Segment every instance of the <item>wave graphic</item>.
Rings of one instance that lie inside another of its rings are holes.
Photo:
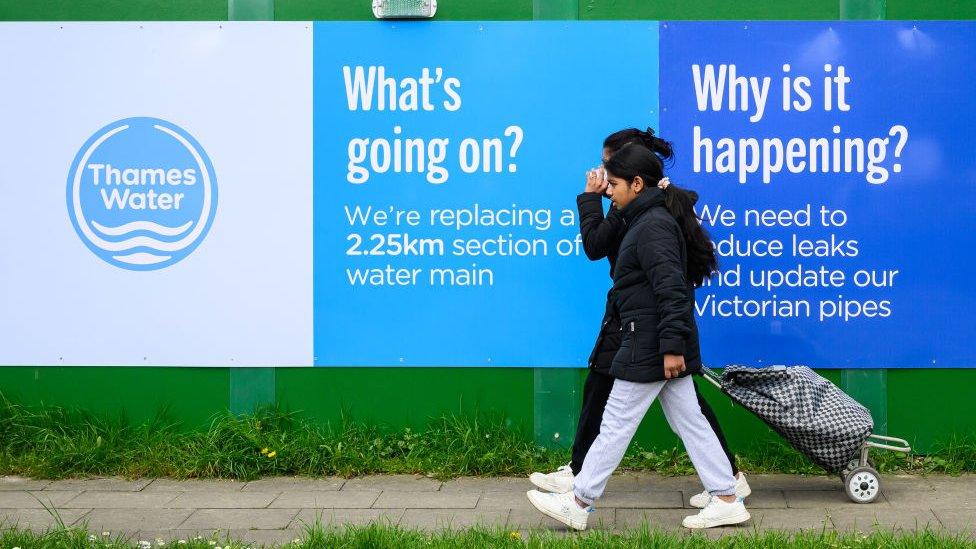
[[[156,255],[148,253],[140,252],[127,255],[117,255],[113,256],[114,259],[121,262],[136,265],[149,265],[163,262],[169,260],[171,256]]]
[[[127,251],[139,247],[146,247],[161,252],[177,252],[189,245],[187,242],[180,241],[174,242],[167,242],[146,236],[139,236],[117,242],[92,242],[96,247],[109,252]]]
[[[142,220],[128,223],[115,227],[107,227],[95,221],[91,221],[92,226],[101,233],[111,236],[121,236],[136,231],[148,231],[163,236],[172,237],[177,236],[185,232],[194,224],[190,221],[178,227],[169,227],[154,222]]]

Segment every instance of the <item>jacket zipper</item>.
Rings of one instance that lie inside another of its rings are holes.
[[[634,363],[636,360],[637,338],[636,325],[634,321],[630,321],[630,330],[632,335],[631,340],[631,363]]]

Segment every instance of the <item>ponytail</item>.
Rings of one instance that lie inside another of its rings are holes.
[[[654,135],[654,131],[652,128],[648,127],[646,131],[641,133],[646,136],[647,144],[646,146],[663,160],[673,160],[673,148],[671,143],[659,137]]]
[[[671,183],[663,189],[664,198],[666,207],[677,222],[683,234],[687,254],[687,278],[695,287],[699,287],[718,270],[718,266],[714,248],[707,230],[702,226],[698,217],[694,210],[694,205],[697,201],[699,195],[694,191],[682,189]]]
[[[636,128],[630,128],[618,131],[608,136],[603,143],[603,147],[609,151],[611,155],[615,153],[627,145],[633,143],[638,143],[653,152],[663,161],[672,159],[673,155],[673,149],[671,143],[655,135],[654,129],[649,127],[645,130],[640,130]]]

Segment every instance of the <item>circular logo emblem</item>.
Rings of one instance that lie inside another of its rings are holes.
[[[117,121],[98,130],[79,150],[70,168],[67,184],[67,204],[70,219],[79,236],[92,252],[111,265],[131,270],[152,270],[167,267],[187,257],[205,237],[214,219],[217,203],[217,185],[211,161],[199,143],[181,127],[157,118],[137,117]]]

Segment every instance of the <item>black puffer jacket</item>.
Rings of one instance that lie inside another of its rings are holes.
[[[701,365],[697,328],[694,316],[694,288],[686,281],[687,259],[683,236],[677,222],[664,205],[663,192],[655,186],[644,191],[620,212],[627,228],[619,248],[613,275],[614,282],[610,298],[623,325],[623,341],[612,362],[611,374],[616,378],[637,382],[651,382],[664,380],[663,354],[684,355],[686,367],[684,375],[699,372]]]
[[[610,264],[610,272],[612,276],[617,257],[617,253],[626,228],[625,224],[619,210],[612,208],[608,214],[604,215],[602,197],[601,193],[585,192],[577,196],[577,204],[579,212],[579,224],[584,250],[588,258],[595,261],[606,257]],[[609,291],[604,316],[601,322],[599,333],[588,361],[589,367],[604,374],[609,374],[611,363],[621,344],[622,336],[619,320],[614,312]]]

